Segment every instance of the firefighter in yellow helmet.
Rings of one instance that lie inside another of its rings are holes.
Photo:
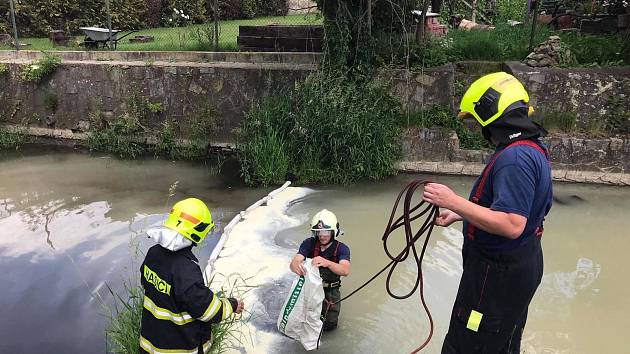
[[[211,324],[219,322],[243,311],[244,304],[240,299],[220,297],[206,286],[196,257],[192,252],[192,247],[201,244],[214,225],[210,211],[200,199],[188,198],[175,204],[162,227],[148,230],[147,235],[158,243],[149,249],[141,267],[141,282],[144,289],[144,299],[141,325],[140,352],[157,353],[208,353],[212,342]]]
[[[328,305],[340,301],[341,276],[347,276],[350,272],[350,250],[348,246],[336,239],[341,233],[337,217],[330,210],[324,209],[314,215],[311,222],[311,230],[312,236],[304,240],[290,264],[290,270],[299,275],[305,275],[305,270],[302,264],[306,258],[312,258],[312,264],[318,266],[323,283],[325,298],[322,308],[323,331],[333,330],[337,327],[341,304]]]
[[[460,197],[447,186],[428,182],[423,193],[424,200],[443,208],[435,221],[436,225],[447,227],[458,221],[463,221],[463,271],[448,330],[442,349],[442,354],[487,353],[520,353],[521,336],[526,322],[529,304],[541,280],[543,272],[543,258],[541,244],[544,218],[551,208],[552,198],[551,171],[547,149],[540,139],[546,132],[528,117],[534,111],[529,104],[529,96],[522,84],[513,76],[503,71],[484,76],[473,83],[463,96],[460,107],[460,117],[473,116],[482,127],[483,136],[496,147],[496,151],[473,186],[469,198]]]

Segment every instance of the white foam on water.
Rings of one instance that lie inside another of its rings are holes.
[[[279,313],[269,313],[269,301],[284,301],[284,296],[280,299],[262,298],[261,294],[265,288],[281,283],[283,278],[290,276],[289,263],[297,250],[283,248],[275,244],[275,235],[280,231],[303,224],[304,220],[286,214],[288,207],[296,201],[314,191],[307,188],[289,187],[261,206],[246,214],[243,219],[230,232],[221,252],[214,264],[214,274],[210,287],[214,289],[220,286],[227,276],[233,273],[238,273],[247,280],[247,285],[259,287],[252,291],[247,293],[244,299],[246,310],[251,313],[252,319],[259,318],[264,318],[267,324],[274,323]],[[250,353],[270,353],[274,341],[283,337],[275,328],[259,328],[250,321],[246,328],[241,330],[243,341],[239,351]]]

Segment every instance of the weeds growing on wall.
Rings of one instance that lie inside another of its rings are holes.
[[[0,127],[0,150],[19,150],[22,146],[28,142],[28,136],[24,130],[7,130],[6,128]]]
[[[99,151],[112,153],[122,158],[135,158],[146,153],[146,145],[138,138],[139,134],[142,130],[139,121],[135,119],[132,115],[124,115],[107,124],[106,128],[90,132],[87,139],[86,144],[91,151]]]
[[[490,145],[479,132],[470,130],[462,119],[457,118],[457,114],[448,107],[435,105],[426,110],[412,113],[400,123],[410,126],[417,126],[427,128],[439,127],[455,131],[459,139],[461,149],[477,149],[490,148]]]
[[[46,53],[45,52],[41,59],[35,60],[32,64],[26,65],[20,73],[20,77],[23,81],[35,83],[41,82],[44,79],[52,74],[61,64],[61,58],[58,56]]]
[[[609,97],[607,106],[608,110],[607,114],[605,116],[605,121],[604,125],[607,132],[611,134],[630,134],[630,107],[629,98],[621,92],[630,92],[630,79],[625,79],[617,83],[618,89],[614,91],[616,93]]]
[[[399,124],[401,112],[400,104],[374,83],[367,80],[350,79],[344,76],[332,77],[318,71],[285,95],[278,95],[259,104],[248,114],[241,128],[237,144],[242,167],[242,173],[246,183],[267,185],[283,182],[288,173],[296,175],[301,183],[350,183],[363,178],[379,179],[395,173],[394,164],[400,156],[399,137],[400,131]]]
[[[551,133],[561,132],[562,133],[569,133],[577,131],[577,114],[567,109],[561,108],[560,109],[548,110],[542,110],[535,113],[533,119]]]
[[[156,130],[146,127],[143,122],[148,122],[157,119],[164,111],[163,105],[158,102],[153,102],[141,96],[136,89],[129,97],[127,104],[127,110],[121,115],[110,121],[106,119],[100,107],[95,110],[91,117],[92,130],[88,133],[87,146],[91,151],[109,152],[123,158],[132,158],[151,153],[157,156],[166,156],[173,159],[193,159],[206,157],[208,151],[208,141],[215,134],[219,119],[219,114],[213,106],[204,106],[198,114],[177,120],[165,119]],[[153,137],[158,139],[153,143],[147,143]]]
[[[86,143],[87,147],[92,151],[99,151],[112,153],[122,158],[134,158],[142,155],[146,153],[146,145],[141,138],[143,133],[147,132],[147,128],[142,125],[141,121],[145,121],[150,111],[148,107],[149,100],[141,98],[136,89],[129,96],[127,103],[127,110],[121,115],[117,117],[112,121],[108,121],[99,106],[90,118],[93,129],[88,135]]]

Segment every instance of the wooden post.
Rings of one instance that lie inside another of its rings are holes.
[[[366,3],[367,8],[367,12],[368,30],[368,34],[371,35],[372,21],[372,0],[366,0],[367,4]]]
[[[424,42],[425,36],[425,27],[426,15],[429,6],[430,0],[424,0],[421,17],[419,22],[416,28],[416,40],[418,44],[422,44]]]
[[[15,10],[13,2],[13,0],[9,0],[11,16],[12,23],[14,34],[14,40],[15,47],[19,52],[19,45],[17,28],[15,18]]]
[[[535,30],[537,21],[538,11],[538,0],[532,0],[534,1],[534,5],[532,22],[532,26],[530,38],[529,47],[529,52],[531,52],[533,48],[533,42],[535,34]]]
[[[471,20],[472,22],[476,22],[477,6],[477,0],[473,0],[472,3],[472,11]]]
[[[113,45],[112,30],[111,19],[110,4],[110,0],[106,0],[106,8],[108,25],[109,35],[109,50],[111,50],[114,48]]]
[[[478,14],[480,18],[487,22],[487,23],[491,23],[491,21],[484,15],[482,11],[477,11],[476,14]],[[473,6],[466,1],[464,0],[458,0],[466,6],[471,9],[473,9]]]
[[[219,14],[219,9],[218,0],[214,0],[214,9],[213,13],[214,27],[214,51],[217,52],[219,47],[219,17],[218,12]]]

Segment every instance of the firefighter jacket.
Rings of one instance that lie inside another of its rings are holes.
[[[159,245],[150,248],[141,267],[141,281],[145,294],[142,314],[140,346],[141,352],[156,353],[207,353],[212,343],[211,323],[219,322],[230,317],[237,307],[237,300],[230,298],[220,298],[205,285],[198,261],[191,251],[192,245],[176,251],[169,250]]]

